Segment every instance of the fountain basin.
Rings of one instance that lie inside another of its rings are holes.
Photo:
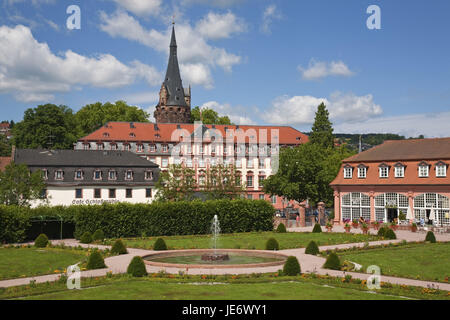
[[[203,268],[210,269],[243,268],[255,268],[262,267],[283,266],[288,256],[282,254],[270,251],[229,249],[196,249],[194,250],[179,250],[160,252],[143,257],[145,263],[150,266],[161,267],[187,269],[185,268],[194,269]],[[201,256],[208,255],[210,256],[215,255],[228,255],[229,260],[203,260]]]

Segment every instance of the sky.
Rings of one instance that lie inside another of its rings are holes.
[[[183,85],[192,87],[192,106],[209,107],[230,118],[237,124],[286,125],[308,132],[314,120],[314,114],[321,101],[326,104],[336,133],[396,133],[407,136],[450,137],[450,26],[447,19],[450,14],[450,0],[400,0],[92,0],[0,0],[0,120],[20,121],[26,109],[49,103],[68,106],[75,111],[89,103],[124,100],[145,110],[152,115],[167,66],[171,28],[174,20],[178,47],[178,54]]]

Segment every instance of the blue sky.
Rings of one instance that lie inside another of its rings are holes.
[[[424,134],[428,137],[450,136],[450,49],[448,17],[450,13],[450,2],[446,0],[426,1],[344,0],[168,0],[2,0],[0,7],[0,119],[20,121],[26,109],[45,103],[63,104],[77,110],[88,103],[125,100],[152,113],[166,68],[172,17],[175,13],[179,57],[184,86],[192,85],[192,104],[212,108],[230,116],[235,123],[289,125],[304,131],[310,130],[317,105],[323,101],[327,104],[336,132],[354,133],[391,132],[411,136]],[[70,30],[66,28],[67,7],[77,4],[81,10],[81,30]],[[369,30],[365,22],[371,15],[366,12],[369,5],[378,5],[381,11],[381,29]]]

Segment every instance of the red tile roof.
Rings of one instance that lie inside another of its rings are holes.
[[[10,164],[11,160],[11,157],[0,157],[0,171],[4,170],[7,165]]]
[[[84,142],[91,141],[116,141],[139,142],[178,142],[179,140],[175,139],[182,131],[177,128],[185,130],[191,135],[194,130],[194,124],[157,124],[157,131],[154,123],[111,122],[78,141]],[[231,125],[215,125],[215,129],[219,130],[225,140],[225,127],[229,130],[235,130],[235,141],[237,140],[236,136],[241,136],[245,135],[245,141],[249,142],[253,136],[258,139],[258,143],[264,136],[264,129],[266,130],[267,144],[271,144],[272,134],[274,138],[278,137],[279,145],[295,145],[308,142],[308,136],[291,127],[285,126],[251,126],[239,125],[239,131],[236,131],[237,126]],[[212,129],[213,125],[203,125],[209,129]],[[278,132],[272,132],[272,130],[278,130]]]
[[[8,123],[0,123],[0,129],[9,129],[10,128],[10,124]]]

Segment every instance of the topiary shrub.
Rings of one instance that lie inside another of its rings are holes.
[[[98,250],[94,250],[91,254],[88,259],[87,265],[87,269],[90,270],[95,269],[99,269],[106,268],[106,266],[104,262],[104,260],[101,254]]]
[[[89,231],[85,231],[87,232],[84,232],[80,239],[80,242],[84,244],[89,244],[93,242],[93,238],[91,233]]]
[[[341,266],[341,263],[339,258],[336,253],[332,252],[328,255],[326,262],[323,266],[323,268],[335,270],[340,270]]]
[[[94,241],[103,241],[105,237],[104,232],[100,229],[98,229],[94,232],[93,237],[92,235]]]
[[[40,234],[35,240],[34,245],[39,248],[43,248],[46,247],[49,241],[48,242],[48,237],[44,234]]]
[[[394,231],[392,229],[388,228],[385,233],[384,236],[385,240],[386,239],[392,240],[397,239],[396,235]]]
[[[155,243],[153,249],[153,250],[158,251],[160,251],[167,250],[167,246],[164,240],[165,239],[159,238],[158,238]]]
[[[142,257],[138,256],[135,256],[131,261],[127,269],[127,273],[133,276],[134,277],[142,277],[147,275],[146,267]]]
[[[266,250],[279,250],[279,245],[278,241],[274,238],[269,238],[266,243]]]
[[[314,226],[313,231],[312,229],[312,233],[321,233],[322,231],[320,224],[316,223]]]
[[[310,241],[305,250],[305,254],[316,255],[320,252],[318,247],[315,241]]]
[[[436,243],[436,239],[434,233],[432,231],[428,231],[425,238],[425,241],[429,241],[431,243]]]
[[[117,240],[116,240],[111,249],[111,253],[115,255],[127,254],[128,252],[125,246],[121,240],[119,239]]]
[[[295,276],[300,274],[301,272],[300,263],[299,265],[298,259],[294,256],[289,256],[286,261],[283,268],[283,275],[291,276]]]
[[[381,227],[380,227],[377,233],[378,236],[383,237],[385,236],[387,230],[388,230],[390,229],[384,226],[383,226]]]
[[[285,225],[282,223],[280,223],[277,228],[276,231],[278,233],[286,233],[287,231]]]

